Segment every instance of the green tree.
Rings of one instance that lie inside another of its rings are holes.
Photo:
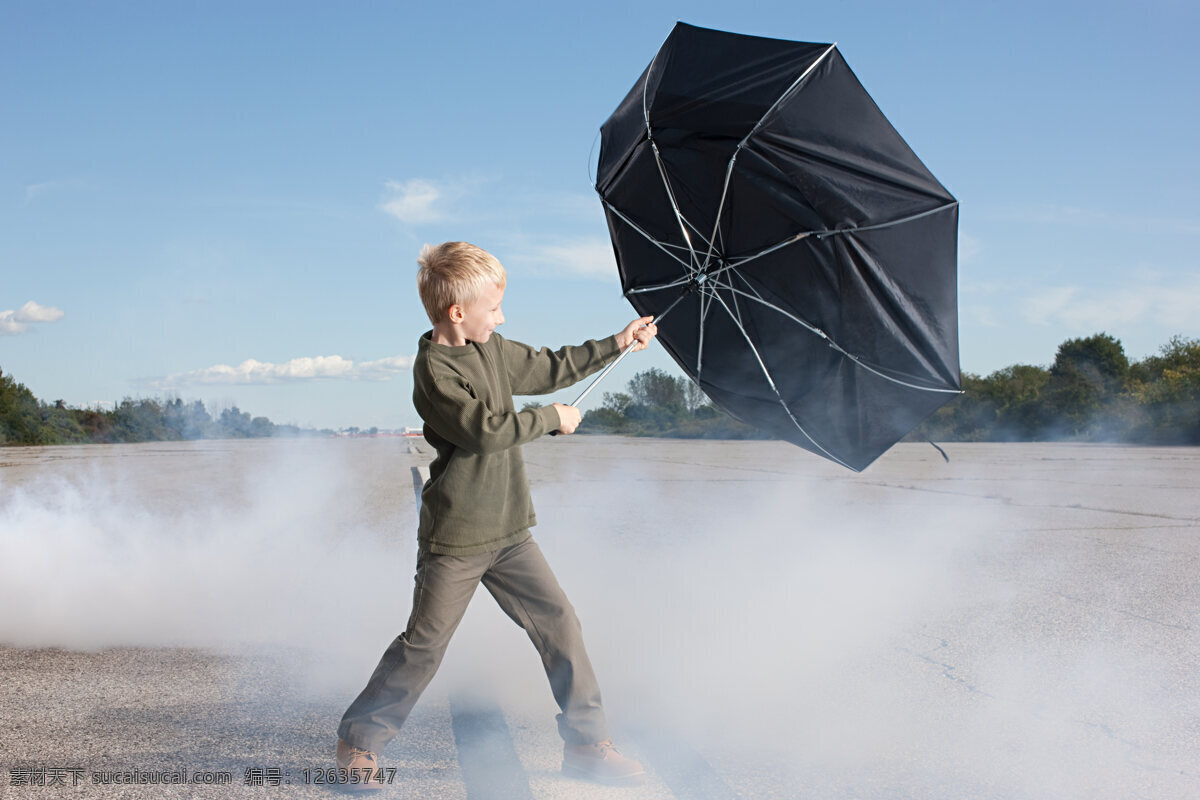
[[[628,389],[634,405],[640,405],[650,409],[665,411],[669,414],[685,410],[685,391],[683,387],[687,379],[678,379],[657,367],[637,373],[629,382]]]
[[[201,401],[194,401],[190,403],[184,403],[180,398],[176,397],[166,403],[164,407],[165,424],[174,434],[177,439],[192,440],[206,438],[213,435],[214,422]]]
[[[986,438],[991,440],[1012,441],[1027,441],[1037,439],[1041,431],[1042,419],[1041,409],[1043,398],[1051,379],[1051,371],[1043,367],[1018,364],[995,371],[986,378],[973,385],[964,382],[964,388],[969,392],[974,391],[995,409],[995,417],[990,434]]]
[[[82,430],[87,441],[93,443],[109,443],[117,441],[113,432],[113,422],[111,413],[107,413],[93,409],[74,409],[72,413],[75,420]]]
[[[116,441],[127,442],[160,441],[182,438],[167,425],[163,402],[152,399],[134,399],[126,397],[118,404],[112,413],[112,434]]]
[[[603,396],[601,408],[591,409],[584,413],[579,431],[583,433],[624,433],[628,432],[630,424],[624,413],[632,401],[629,395],[624,393],[606,393]]]
[[[633,402],[633,399],[630,394],[620,392],[614,393],[609,393],[605,392],[603,396],[603,402],[602,407],[622,416]]]
[[[236,405],[222,411],[217,422],[217,428],[220,436],[224,438],[246,438],[252,436],[252,419],[249,413],[241,412]]]
[[[683,404],[685,408],[689,413],[694,414],[704,407],[712,407],[710,400],[705,394],[697,382],[687,378],[683,378],[681,387]]]
[[[43,443],[41,407],[37,399],[29,389],[0,370],[0,444],[15,444],[34,445]]]
[[[1200,444],[1200,340],[1175,336],[1155,354],[1130,367],[1136,383],[1134,393],[1144,416],[1136,431],[1137,438],[1151,443],[1166,444]]]
[[[43,440],[45,444],[62,444],[87,441],[87,436],[72,412],[65,404],[63,400],[59,399],[52,405],[42,405],[41,409]]]
[[[1174,335],[1167,344],[1160,347],[1158,354],[1146,358],[1130,367],[1131,378],[1144,383],[1150,383],[1162,377],[1167,370],[1184,371],[1200,369],[1200,340],[1187,338],[1180,335]]]
[[[1129,377],[1129,363],[1120,341],[1104,332],[1088,337],[1068,340],[1060,345],[1050,372],[1041,422],[1041,428],[1081,438],[1111,438],[1120,426],[1118,401]]]

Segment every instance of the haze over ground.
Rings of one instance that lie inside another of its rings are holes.
[[[786,444],[562,437],[525,448],[540,524],[534,531],[578,612],[621,741],[652,765],[654,797],[693,796],[705,785],[745,798],[850,797],[1176,798],[1200,793],[1194,722],[1199,716],[1196,560],[1198,449],[1051,444],[1007,445],[946,444],[950,464],[927,444],[899,445],[859,476]],[[182,767],[232,770],[239,780],[248,766],[328,767],[337,719],[408,615],[416,548],[411,469],[430,458],[394,440],[259,441],[6,449],[0,476],[0,606],[22,610],[0,618],[7,710],[21,725],[0,732],[0,749],[19,765],[76,763],[90,769]],[[480,591],[410,729],[383,754],[419,796],[462,797],[469,759],[456,743],[452,720],[498,708],[532,797],[580,797],[579,785],[558,776],[554,708],[536,652]],[[680,752],[700,759],[679,769]]]

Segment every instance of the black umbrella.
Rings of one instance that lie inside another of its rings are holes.
[[[639,314],[659,317],[659,339],[682,369],[697,382],[709,398],[732,416],[855,470],[861,470],[959,391],[956,294],[957,201],[942,187],[890,125],[833,46],[731,34],[679,23],[623,102],[602,127],[596,186],[605,208],[624,292]]]

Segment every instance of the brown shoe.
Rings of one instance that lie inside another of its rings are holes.
[[[563,772],[568,775],[611,785],[637,785],[644,781],[646,774],[644,768],[639,762],[621,755],[611,739],[592,745],[583,745],[565,744],[564,749]]]
[[[339,770],[345,770],[345,779],[339,772],[337,788],[348,791],[377,791],[384,787],[382,771],[378,767],[376,754],[367,750],[355,747],[339,739],[337,743],[336,756],[336,763]]]

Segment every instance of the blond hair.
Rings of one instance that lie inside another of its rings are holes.
[[[465,242],[446,242],[439,245],[424,245],[417,259],[419,266],[417,278],[419,294],[431,322],[435,324],[445,319],[446,312],[453,304],[468,305],[480,296],[489,283],[503,288],[507,282],[505,270],[497,258],[481,248]]]

